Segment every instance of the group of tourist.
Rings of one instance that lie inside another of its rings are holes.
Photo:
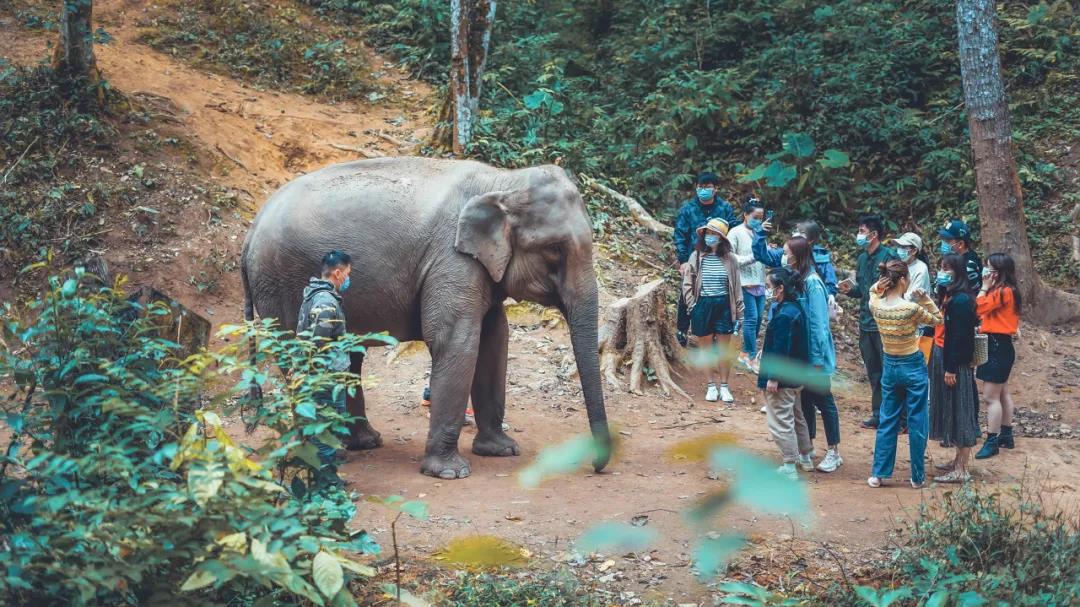
[[[996,252],[983,263],[972,247],[970,229],[957,218],[937,230],[941,254],[934,275],[923,239],[911,231],[888,241],[883,220],[874,214],[861,217],[854,241],[860,250],[853,277],[838,281],[830,251],[821,243],[822,227],[815,220],[800,221],[782,247],[769,244],[773,216],[757,198],[749,197],[738,211],[719,196],[717,175],[703,172],[697,179],[695,196],[681,207],[673,235],[682,278],[676,330],[680,344],[711,351],[705,400],[734,403],[729,381],[735,362],[758,376],[758,386],[763,392],[769,430],[784,459],[777,472],[796,479],[798,470],[832,472],[841,467],[839,413],[830,387],[837,363],[831,325],[844,311],[836,300],[838,294],[859,300],[859,348],[871,391],[871,414],[861,425],[877,431],[869,486],[881,487],[893,474],[898,435],[908,433],[911,462],[910,484],[917,488],[925,484],[924,459],[928,439],[955,450],[953,461],[938,466],[937,482],[957,483],[969,480],[968,463],[980,437],[978,378],[987,404],[988,432],[976,460],[996,456],[1001,448],[1013,448],[1012,420],[1014,409],[1008,383],[1015,356],[1012,341],[1018,330],[1021,302],[1012,258]],[[817,412],[821,415],[828,449],[817,464],[814,444]],[[977,356],[976,342],[985,342],[985,357]],[[759,350],[759,331],[764,323],[766,330]]]

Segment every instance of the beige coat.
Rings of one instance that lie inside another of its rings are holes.
[[[698,300],[701,289],[701,267],[702,261],[701,252],[694,250],[687,262],[688,267],[682,278],[682,294],[688,310],[692,310]],[[725,263],[729,284],[729,300],[731,304],[733,321],[741,321],[743,317],[744,303],[738,265],[734,254],[728,253],[723,259]]]

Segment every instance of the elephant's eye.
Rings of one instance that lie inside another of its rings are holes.
[[[558,262],[562,260],[563,254],[563,246],[557,243],[548,245],[544,249],[543,254],[549,262]]]

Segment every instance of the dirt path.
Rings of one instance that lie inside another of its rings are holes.
[[[648,558],[613,557],[614,565],[586,564],[599,581],[643,595],[697,602],[709,592],[694,580],[688,564],[691,535],[678,514],[704,493],[721,486],[709,478],[703,465],[667,461],[663,452],[676,441],[721,430],[733,434],[741,446],[771,458],[776,457],[750,376],[739,374],[733,384],[738,403],[730,410],[703,402],[701,379],[690,375],[681,381],[696,402],[608,392],[608,415],[623,433],[624,453],[603,475],[572,474],[531,490],[520,489],[513,474],[543,448],[587,429],[577,380],[557,377],[569,343],[565,330],[543,328],[538,319],[523,319],[512,329],[508,387],[508,418],[524,455],[516,458],[470,458],[474,476],[462,481],[441,481],[418,474],[428,424],[419,400],[429,365],[426,355],[416,355],[388,365],[381,353],[374,354],[365,372],[378,383],[368,394],[372,422],[383,434],[385,446],[377,451],[351,454],[342,472],[357,491],[379,495],[398,494],[430,502],[430,522],[404,521],[401,539],[407,557],[426,557],[453,537],[487,532],[515,541],[532,551],[538,565],[565,559],[569,543],[595,521],[621,520],[644,514],[663,538]],[[115,40],[98,48],[99,63],[110,83],[150,106],[189,136],[208,166],[206,179],[248,192],[254,207],[283,182],[307,170],[363,155],[329,146],[335,144],[392,156],[425,136],[429,127],[423,110],[431,91],[383,65],[402,95],[388,104],[328,104],[297,95],[256,90],[233,80],[192,69],[137,42],[142,4],[134,0],[98,0],[96,15]],[[845,464],[835,475],[808,474],[814,521],[807,527],[741,510],[727,512],[716,525],[749,533],[754,553],[767,561],[793,550],[790,538],[829,542],[837,552],[878,550],[922,501],[937,499],[937,489],[912,490],[903,482],[908,469],[905,439],[901,439],[895,485],[876,491],[865,486],[874,434],[856,427],[866,413],[866,386],[856,381],[861,374],[852,335],[838,335],[843,374],[852,379],[849,390],[839,395]],[[202,221],[205,209],[191,209],[194,217],[179,225],[180,238],[163,246],[174,254],[160,259],[147,277],[170,287],[173,296],[220,323],[242,318],[238,276],[230,273],[214,296],[198,294],[183,280],[196,256],[218,248],[235,255],[247,223],[243,218],[209,229]],[[1019,404],[1072,431],[1080,429],[1076,402],[1079,340],[1031,329],[1026,335],[1017,376]],[[1049,499],[1075,504],[1080,470],[1075,464],[1080,445],[1076,440],[1020,438],[1017,449],[977,466],[979,481],[1001,488],[1048,474],[1042,493]],[[29,62],[43,55],[47,38],[9,24],[7,55]],[[372,530],[383,546],[389,546],[388,513],[362,501],[355,525]],[[831,560],[821,554],[807,554],[808,566],[839,576]],[[949,456],[934,443],[929,450],[934,462]],[[465,430],[461,452],[468,454],[473,431]],[[630,275],[622,283],[640,284],[646,277]],[[109,254],[124,257],[123,242]]]

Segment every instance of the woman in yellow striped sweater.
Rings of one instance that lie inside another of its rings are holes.
[[[921,488],[925,480],[924,459],[928,430],[927,402],[929,385],[926,361],[919,348],[919,326],[935,326],[942,323],[942,315],[925,289],[916,289],[912,294],[913,301],[904,298],[910,281],[907,264],[898,260],[883,262],[880,267],[880,279],[870,292],[869,307],[879,329],[883,346],[882,402],[875,443],[873,469],[867,483],[872,487],[880,487],[883,481],[892,475],[895,459],[901,406],[907,411],[911,465],[911,486]]]

